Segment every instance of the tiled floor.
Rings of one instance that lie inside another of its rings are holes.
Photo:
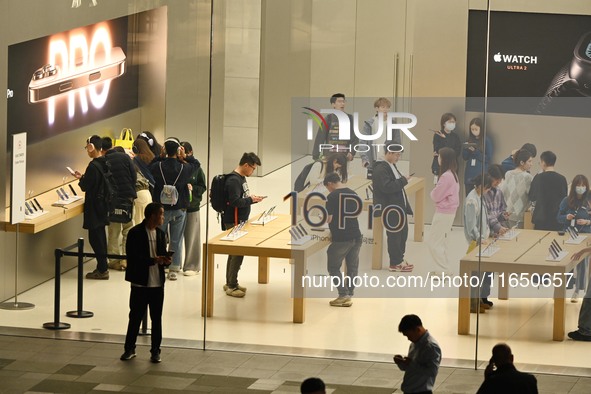
[[[398,393],[403,374],[391,363],[348,361],[334,359],[295,357],[250,353],[242,353],[170,347],[163,347],[161,364],[149,363],[149,347],[138,345],[136,358],[126,362],[118,360],[123,348],[120,343],[94,342],[92,333],[83,340],[44,338],[0,334],[0,393],[49,393],[126,392],[147,393],[198,392],[237,393],[299,393],[299,384],[305,377],[318,376],[327,383],[328,393]],[[439,372],[435,393],[475,393],[483,378],[483,370],[442,367]],[[562,393],[581,394],[591,392],[591,378],[536,374],[541,393]],[[21,334],[28,335],[35,334],[29,330],[20,329]],[[111,341],[122,341],[124,337],[110,336]],[[96,333],[96,339],[107,339]]]
[[[287,392],[309,375],[321,375],[338,393],[348,389],[336,385],[355,385],[348,392],[362,392],[360,387],[386,387],[388,392],[399,386],[401,376],[391,363],[392,354],[406,352],[409,342],[395,330],[402,315],[416,312],[441,345],[444,359],[438,382],[438,392],[475,392],[483,373],[472,369],[476,357],[481,368],[494,344],[505,341],[511,346],[521,369],[551,376],[540,376],[541,388],[550,392],[591,392],[589,353],[591,344],[572,341],[555,342],[551,339],[553,301],[545,295],[522,299],[513,288],[511,300],[499,301],[493,288],[494,309],[483,315],[471,317],[471,335],[457,335],[457,290],[441,298],[428,293],[417,295],[371,294],[359,287],[352,308],[330,308],[327,301],[335,295],[327,289],[316,294],[309,290],[305,324],[292,324],[291,267],[287,259],[271,259],[269,284],[258,284],[255,258],[247,257],[240,273],[240,283],[248,288],[248,295],[240,300],[228,297],[220,290],[224,282],[225,258],[218,255],[215,266],[215,315],[205,320],[201,316],[201,276],[181,277],[175,282],[167,282],[163,316],[165,348],[162,365],[150,365],[147,349],[127,365],[118,360],[127,323],[129,288],[123,273],[112,271],[109,281],[84,281],[84,310],[95,312],[92,319],[73,319],[65,316],[65,312],[76,308],[76,269],[62,274],[59,320],[72,324],[71,330],[55,332],[40,329],[43,323],[54,320],[54,281],[50,280],[20,295],[18,301],[35,303],[35,309],[23,311],[0,310],[0,339],[0,392],[14,386],[16,391],[55,391],[56,379],[63,388],[70,381],[81,389],[68,392],[101,390],[142,392],[178,388],[190,390],[216,376],[247,378],[241,385]],[[262,211],[276,204],[278,212],[287,213],[289,204],[280,200],[281,194],[271,190],[288,190],[289,170],[282,169],[263,178],[248,179],[252,191],[263,190],[270,196],[257,210]],[[430,271],[431,258],[425,244],[408,240],[407,254],[420,276]],[[459,261],[467,247],[462,228],[456,226],[450,234],[449,251],[454,261]],[[326,275],[326,254],[320,251],[308,260],[308,275]],[[360,255],[360,271],[385,279],[391,275],[387,270],[371,271],[371,250],[365,248]],[[566,302],[566,330],[576,329],[580,303]],[[211,215],[209,238],[217,233],[219,226]],[[206,337],[208,351],[188,350],[201,347]],[[85,271],[93,270],[95,261],[85,263]],[[219,392],[237,392],[215,384]],[[478,352],[474,332],[479,324]],[[170,381],[155,378],[162,372]],[[221,379],[227,385],[234,380]],[[203,212],[202,224],[207,223]]]

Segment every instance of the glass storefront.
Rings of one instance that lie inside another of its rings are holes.
[[[172,136],[191,143],[209,184],[215,176],[239,169],[243,152],[256,152],[262,164],[246,175],[250,195],[265,197],[251,207],[250,223],[227,234],[205,191],[199,213],[201,273],[167,282],[163,319],[165,340],[177,346],[384,361],[407,349],[408,341],[397,330],[402,315],[416,313],[443,348],[444,363],[472,368],[489,359],[491,347],[506,341],[522,363],[582,367],[583,351],[566,334],[586,325],[579,320],[588,273],[587,261],[571,262],[572,255],[587,246],[587,197],[577,198],[576,187],[585,187],[588,115],[591,5],[581,2],[558,6],[551,1],[321,0],[283,0],[83,1],[65,5],[60,2],[9,1],[4,16],[1,80],[7,81],[7,111],[1,113],[6,137],[0,148],[8,165],[13,133],[28,132],[27,199],[46,195],[74,180],[64,168],[85,169],[89,159],[80,148],[91,134],[118,138],[121,128],[132,128],[134,137],[149,130],[160,143]],[[0,265],[4,276],[3,300],[13,299],[17,247],[20,297],[37,305],[25,315],[0,310],[2,325],[36,328],[53,317],[53,250],[87,236],[79,215],[35,231],[36,218],[28,222],[31,230],[16,238],[13,228],[0,236],[6,260]],[[125,334],[129,287],[120,272],[112,272],[109,281],[84,281],[85,307],[94,312],[94,318],[72,320],[71,332]],[[352,274],[353,290],[331,280],[327,260],[337,247],[329,214],[345,233],[348,225],[359,226],[358,264],[339,268]],[[118,71],[99,85],[68,87],[80,62]],[[76,300],[76,262],[64,259],[61,303],[65,309]],[[441,202],[433,191],[441,180],[439,166],[457,173],[457,197]],[[227,254],[246,254],[238,275],[242,298],[228,295]],[[334,170],[352,194],[329,207],[324,177]],[[379,178],[386,169],[407,186],[399,201],[383,199],[393,193]],[[489,214],[482,223],[477,219],[486,198],[496,198],[499,189],[507,205],[486,206]],[[492,287],[471,299],[469,286],[490,282]],[[4,178],[3,202],[10,207],[10,172]],[[34,15],[33,24],[20,25],[23,15]],[[59,80],[55,81],[48,64],[57,67]],[[46,71],[49,84],[33,76]],[[102,64],[97,53],[113,54]],[[469,240],[487,239],[474,249]],[[112,64],[119,50],[123,63]]]

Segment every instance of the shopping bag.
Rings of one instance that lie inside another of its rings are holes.
[[[114,142],[114,146],[118,146],[122,147],[127,150],[131,150],[133,145],[134,139],[133,137],[132,130],[128,128],[123,128],[121,131],[119,138],[116,138]]]

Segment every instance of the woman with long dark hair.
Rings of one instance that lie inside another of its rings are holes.
[[[154,158],[154,155],[145,141],[141,139],[136,139],[133,144],[132,149],[134,156],[133,161],[137,174],[136,191],[137,197],[134,201],[134,210],[133,217],[135,223],[140,223],[144,217],[144,210],[147,205],[153,201],[151,194],[154,186],[154,179],[148,168],[148,166]]]
[[[481,118],[474,118],[470,121],[468,141],[463,145],[462,156],[466,162],[464,174],[464,180],[466,197],[471,192],[474,187],[472,180],[478,175],[482,173],[483,168],[488,169],[493,152],[492,144],[489,137],[484,135],[483,124]]]
[[[162,151],[162,147],[157,141],[154,135],[149,131],[144,131],[138,135],[136,139],[137,140],[144,140],[148,145],[153,154],[157,157],[161,155]]]
[[[329,174],[335,172],[341,177],[341,182],[346,183],[348,179],[348,162],[346,153],[339,152],[341,153],[332,153],[326,156],[326,162],[324,174]]]
[[[589,193],[589,180],[583,175],[580,174],[575,176],[571,184],[568,196],[561,201],[557,217],[558,222],[563,225],[565,229],[569,227],[573,227],[577,229],[579,233],[591,233],[591,216],[589,212],[591,205]],[[585,290],[585,283],[588,260],[584,259],[577,265],[576,270],[575,279],[567,283],[568,288],[572,288],[573,284],[575,289],[570,302],[578,302],[579,291]]]
[[[434,175],[438,176],[439,172],[439,165],[437,157],[441,148],[446,147],[453,149],[455,153],[456,159],[461,154],[461,143],[457,133],[453,131],[456,129],[456,118],[454,114],[450,113],[445,113],[441,116],[440,123],[440,130],[436,131],[433,137],[433,159],[431,168]]]

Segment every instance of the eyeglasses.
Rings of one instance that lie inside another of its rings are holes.
[[[248,163],[246,163],[253,171],[256,170],[256,167]]]

